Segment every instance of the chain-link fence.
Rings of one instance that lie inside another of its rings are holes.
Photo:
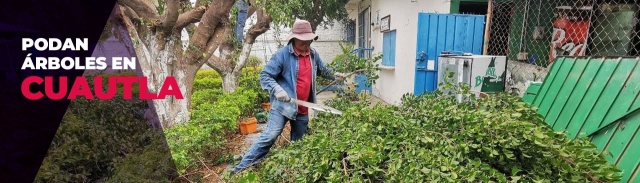
[[[640,8],[640,3],[636,0],[491,0],[487,23],[489,27],[489,42],[487,47],[486,54],[493,55],[506,55],[509,60],[518,62],[511,67],[512,77],[516,73],[535,74],[538,78],[532,80],[541,80],[546,74],[546,70],[553,62],[556,57],[565,55],[570,56],[638,56],[640,52],[640,27],[638,23],[638,12]]]

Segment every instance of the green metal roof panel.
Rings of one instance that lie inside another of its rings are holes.
[[[532,82],[529,86],[526,91],[526,93],[535,94],[537,94],[539,91],[542,84],[541,82]]]
[[[617,165],[623,172],[623,178],[622,182],[640,182],[640,178],[634,181],[634,177],[639,172],[640,158],[640,136],[638,132],[640,128],[640,105],[639,97],[640,85],[640,58],[576,57],[559,57],[555,61],[543,83],[533,100],[532,104],[538,107],[538,112],[545,117],[545,122],[557,131],[566,131],[569,138],[584,137],[589,137],[594,144],[602,151],[606,151],[612,154],[606,157],[610,162]]]
[[[528,104],[531,104],[535,98],[535,93],[525,93],[522,98],[523,101]]]
[[[538,112],[544,116],[546,122],[556,130],[568,129],[574,122],[585,122],[585,126],[568,131],[572,137],[580,133],[584,136],[591,134],[612,123],[627,113],[634,109],[631,105],[635,102],[640,90],[640,82],[632,82],[640,80],[640,67],[636,67],[639,62],[638,58],[597,58],[575,57],[561,57],[556,60],[533,102],[538,108]]]
[[[532,104],[535,97],[538,93],[542,84],[541,82],[532,82],[529,86],[525,92],[523,96],[523,101],[527,103],[528,104]]]

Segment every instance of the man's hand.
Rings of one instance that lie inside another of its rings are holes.
[[[284,90],[280,90],[279,92],[275,94],[276,100],[283,102],[289,102],[291,99],[288,95]]]
[[[347,76],[346,75],[346,74],[338,72],[335,72],[334,74],[335,80],[340,81],[341,81],[345,80]]]

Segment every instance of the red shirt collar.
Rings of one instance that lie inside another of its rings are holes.
[[[300,52],[296,49],[294,47],[294,51],[297,56],[308,56],[310,54],[310,50],[308,50],[305,52]]]

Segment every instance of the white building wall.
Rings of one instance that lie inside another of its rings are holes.
[[[356,28],[358,25],[358,13],[368,7],[371,9],[371,22],[376,23],[377,18],[381,18],[390,14],[390,30],[396,30],[396,49],[395,68],[387,69],[382,69],[379,74],[380,77],[372,88],[372,93],[386,102],[392,104],[399,104],[402,95],[409,93],[413,93],[414,88],[417,38],[418,16],[418,12],[443,13],[449,13],[450,7],[450,2],[443,0],[405,0],[401,1],[381,0],[364,0],[359,2],[352,0],[352,2],[357,2],[357,6],[351,6],[350,13],[350,18],[356,20]],[[372,30],[372,25],[367,27],[371,34],[371,45],[374,49],[372,52],[374,56],[382,53],[383,33],[378,29]],[[358,41],[358,37],[356,37],[356,44]],[[355,34],[360,34],[357,30]]]

